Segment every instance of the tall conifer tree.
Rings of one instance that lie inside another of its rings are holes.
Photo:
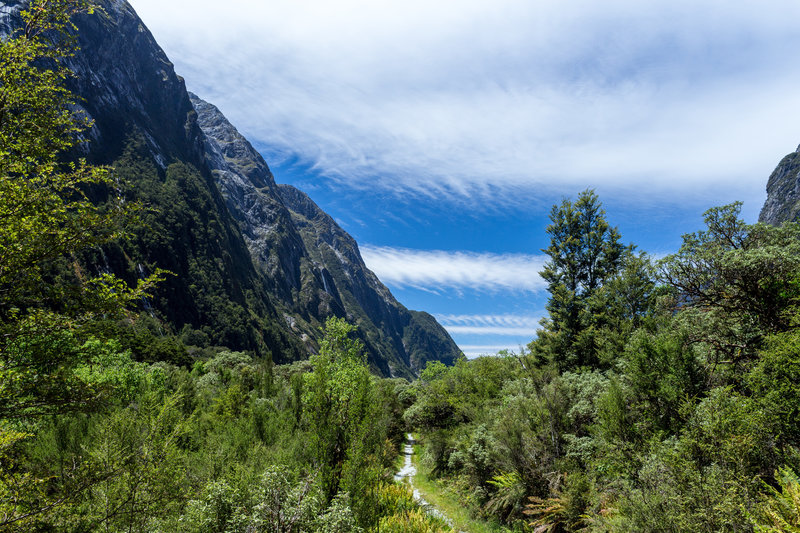
[[[609,226],[598,197],[593,190],[582,191],[574,203],[565,198],[560,205],[554,205],[550,214],[551,224],[545,229],[550,237],[550,246],[542,250],[550,257],[541,274],[548,283],[548,290],[551,296],[546,307],[550,317],[542,321],[544,328],[539,333],[539,341],[532,343],[533,351],[544,360],[554,361],[561,370],[584,366],[591,366],[597,364],[597,347],[594,337],[595,320],[589,304],[594,293],[618,272],[625,255],[631,250],[621,244],[618,230]]]

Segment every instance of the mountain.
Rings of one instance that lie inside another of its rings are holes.
[[[316,346],[315,336],[327,316],[340,316],[357,325],[371,364],[384,375],[407,376],[420,370],[433,353],[440,360],[452,365],[460,353],[447,333],[430,315],[407,310],[365,265],[354,239],[304,193],[289,185],[277,185],[265,160],[215,106],[190,93],[199,124],[205,135],[205,151],[207,163],[224,198],[229,211],[238,223],[256,265],[261,269],[269,283],[269,289],[289,328],[303,339],[312,351]]]
[[[800,219],[800,145],[796,151],[785,156],[769,177],[767,185],[767,198],[759,216],[759,221],[774,225],[778,225],[787,221],[796,221]]]
[[[76,75],[68,81],[70,89],[81,98],[83,109],[94,121],[83,155],[93,163],[110,165],[129,198],[145,205],[141,227],[131,229],[132,238],[82,257],[85,269],[113,272],[131,282],[159,267],[175,273],[162,283],[155,298],[144,306],[155,319],[150,329],[161,336],[160,323],[167,323],[186,345],[221,345],[269,357],[280,363],[305,358],[317,348],[325,317],[341,316],[358,325],[373,370],[385,376],[413,376],[431,358],[452,363],[460,352],[447,333],[431,316],[406,310],[363,264],[355,241],[300,191],[277,186],[266,162],[214,106],[190,95],[165,54],[127,1],[104,0],[96,14],[76,17],[79,51],[67,64]],[[7,33],[20,24],[17,13],[24,1],[0,1],[0,31]]]

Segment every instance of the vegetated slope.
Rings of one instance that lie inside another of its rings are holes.
[[[447,333],[429,314],[411,312],[397,302],[390,292],[364,264],[354,239],[342,229],[305,194],[291,186],[276,184],[266,162],[214,106],[192,95],[192,101],[198,114],[198,121],[206,136],[206,158],[230,211],[237,221],[254,260],[267,277],[270,290],[289,327],[306,341],[312,350],[315,346],[315,333],[329,315],[340,316],[357,325],[372,366],[384,375],[410,376],[423,367],[427,360],[438,359],[450,364],[459,356],[459,350]]]
[[[269,298],[264,279],[251,262],[249,251],[214,182],[205,161],[204,139],[182,78],[176,75],[171,63],[127,2],[102,2],[103,10],[77,19],[80,50],[69,63],[75,77],[70,80],[71,89],[83,99],[85,110],[94,121],[88,155],[93,161],[111,165],[131,196],[148,207],[143,217],[144,227],[135,230],[134,237],[89,262],[132,279],[160,267],[175,273],[163,283],[153,303],[153,312],[170,323],[192,344],[215,344],[253,351],[261,355],[271,354],[277,362],[303,357],[303,347],[280,326],[280,318]]]
[[[336,290],[325,290],[328,265],[313,261],[282,200],[266,162],[213,106],[198,103],[199,117],[183,81],[128,2],[106,0],[95,14],[76,17],[80,50],[68,63],[75,76],[67,82],[82,101],[85,112],[95,121],[83,154],[93,162],[111,165],[130,199],[146,205],[142,227],[132,228],[133,238],[83,258],[88,269],[112,271],[132,282],[159,267],[175,273],[162,283],[155,298],[146,304],[152,315],[168,322],[187,344],[226,346],[272,356],[276,362],[296,361],[316,349],[320,326],[328,315],[347,316],[360,326],[374,368],[383,374],[410,376],[428,359],[453,360],[458,352],[454,343],[434,320],[423,327],[406,310],[398,320],[405,323],[390,323],[374,298],[347,299]],[[0,32],[7,33],[19,24],[20,1],[0,2]],[[405,327],[413,324],[407,336],[413,340],[407,351],[402,342]],[[353,308],[351,302],[373,302],[371,309]],[[399,305],[381,284],[389,305]],[[424,340],[429,329],[432,342]]]
[[[784,157],[770,176],[767,185],[767,198],[759,216],[759,221],[775,225],[779,225],[784,222],[791,221],[797,221],[800,217],[800,145],[797,150]]]

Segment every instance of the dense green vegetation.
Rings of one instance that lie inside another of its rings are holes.
[[[33,0],[24,16],[25,27],[0,43],[0,529],[11,531],[436,532],[450,529],[418,506],[408,486],[393,482],[398,446],[411,428],[421,437],[423,477],[497,531],[797,531],[800,527],[800,307],[800,224],[775,227],[741,222],[737,203],[707,211],[704,230],[685,236],[679,252],[657,262],[623,243],[591,190],[552,208],[544,278],[551,296],[540,334],[521,353],[459,361],[453,366],[430,362],[415,382],[373,377],[353,326],[338,318],[327,321],[317,355],[290,365],[273,365],[281,345],[270,329],[268,313],[248,315],[261,298],[226,285],[235,262],[211,246],[231,233],[224,221],[208,218],[214,199],[204,195],[197,170],[177,162],[161,172],[136,154],[142,140],[130,139],[118,171],[63,161],[89,124],[75,116],[73,98],[62,87],[72,43],[65,37],[71,15],[91,7],[83,0]],[[171,276],[147,264],[148,277],[92,274],[86,266],[101,246],[112,263],[145,241],[167,236],[192,248],[170,259]],[[172,277],[190,277],[200,313],[186,318],[177,337],[151,311]],[[168,218],[155,217],[147,205],[157,197],[174,205]],[[123,199],[124,178],[135,176],[140,186],[134,203]],[[196,258],[219,256],[218,269]]]
[[[330,321],[320,354],[308,362],[276,367],[241,352],[222,351],[188,369],[161,363],[137,363],[113,341],[88,340],[82,351],[90,360],[77,371],[81,378],[114,389],[114,396],[90,412],[78,412],[27,419],[14,425],[16,442],[4,441],[0,524],[11,530],[105,531],[320,531],[343,532],[377,529],[386,530],[414,515],[425,524],[436,523],[421,514],[408,489],[391,481],[396,444],[402,437],[395,381],[371,377],[357,342],[349,338],[351,327],[336,319]]]
[[[619,236],[608,227],[596,195],[585,191],[574,204],[568,201],[553,208],[545,279],[550,283],[550,314],[538,336],[523,352],[460,362],[451,368],[430,364],[413,387],[416,400],[403,416],[424,435],[427,468],[470,502],[476,514],[498,518],[514,530],[561,531],[797,531],[798,524],[797,476],[800,423],[797,414],[800,386],[800,337],[797,330],[800,262],[800,225],[748,225],[738,219],[738,204],[708,210],[705,230],[685,236],[679,252],[658,262],[619,245]]]
[[[191,359],[183,343],[168,334],[153,313],[136,314],[141,303],[148,312],[155,285],[168,284],[166,273],[154,268],[133,287],[111,273],[92,276],[85,262],[100,247],[123,250],[138,238],[163,238],[181,231],[188,247],[220,241],[226,231],[217,220],[194,220],[212,213],[194,170],[176,163],[163,174],[139,166],[138,203],[123,199],[124,175],[137,169],[135,156],[117,172],[91,165],[64,163],[62,157],[91,124],[75,115],[74,99],[61,85],[69,73],[63,62],[75,48],[68,34],[71,15],[92,8],[83,0],[34,0],[23,14],[24,28],[0,42],[0,186],[2,190],[0,221],[0,529],[15,531],[359,531],[363,529],[406,530],[405,522],[436,529],[438,522],[421,513],[407,488],[390,483],[395,443],[402,438],[395,382],[370,376],[361,343],[352,339],[353,328],[341,320],[330,319],[318,354],[309,362],[274,369],[269,350],[253,346],[252,354],[211,347],[207,340]],[[219,288],[230,279],[193,264],[190,251],[178,257],[174,274],[192,277],[211,312],[234,317],[229,327],[218,331],[184,328],[183,338],[212,337],[216,343],[243,343],[234,335],[254,330],[249,317],[220,305]],[[172,201],[172,219],[156,219],[147,202],[157,195]],[[212,249],[220,264],[231,261]],[[158,222],[169,226],[147,233]]]
[[[114,176],[123,184],[136,184],[125,189],[126,196],[144,207],[140,214],[140,224],[130,230],[130,237],[85,254],[87,264],[102,265],[119,274],[131,283],[144,274],[163,269],[171,273],[155,289],[147,311],[161,322],[160,329],[178,337],[179,343],[157,348],[155,339],[145,342],[124,342],[136,358],[151,361],[164,360],[180,364],[189,361],[187,352],[212,346],[224,346],[253,353],[280,362],[290,362],[301,357],[305,351],[277,327],[278,315],[265,288],[264,280],[254,266],[232,218],[219,215],[226,212],[220,198],[210,194],[215,186],[207,181],[198,169],[189,164],[177,161],[162,169],[155,164],[141,132],[136,132],[125,142],[122,154],[113,161]],[[146,328],[138,328],[140,337],[147,336]]]

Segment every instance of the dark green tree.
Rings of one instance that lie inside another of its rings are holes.
[[[543,328],[539,333],[539,339],[531,344],[531,349],[542,361],[554,361],[561,370],[596,365],[598,348],[595,334],[599,324],[589,305],[590,300],[597,290],[619,271],[623,258],[631,250],[621,244],[618,230],[609,226],[597,195],[591,189],[581,192],[574,203],[565,198],[560,205],[554,205],[550,214],[551,224],[545,228],[550,237],[550,246],[542,250],[550,257],[540,275],[548,282],[548,290],[551,296],[546,307],[550,317],[543,321]]]
[[[592,295],[587,304],[596,325],[595,343],[598,347],[598,354],[600,366],[605,368],[610,367],[617,361],[632,335],[638,328],[654,326],[654,319],[661,308],[658,304],[663,289],[656,285],[656,270],[650,258],[645,252],[624,254],[618,272]]]
[[[660,277],[674,291],[675,307],[690,334],[690,340],[707,348],[709,366],[720,371],[728,369],[734,377],[754,360],[767,335],[788,331],[795,327],[795,309],[800,292],[797,273],[800,269],[800,224],[790,223],[777,227],[761,224],[750,225],[739,219],[741,202],[707,210],[704,217],[708,229],[683,236],[683,243],[678,253],[667,257],[660,263]]]
[[[74,148],[90,123],[76,110],[76,100],[62,84],[70,74],[65,62],[75,50],[67,30],[74,28],[69,21],[73,14],[93,9],[90,2],[82,0],[40,1],[31,2],[21,16],[25,26],[0,42],[0,226],[0,417],[25,417],[29,415],[86,408],[95,393],[81,384],[71,370],[83,357],[80,346],[94,333],[98,317],[113,318],[122,314],[126,306],[137,300],[160,273],[133,290],[112,274],[90,275],[75,258],[76,254],[119,238],[135,219],[136,206],[124,201],[110,169],[88,165],[83,161],[64,163],[65,154]],[[86,196],[91,187],[112,190],[110,202],[100,207]]]

